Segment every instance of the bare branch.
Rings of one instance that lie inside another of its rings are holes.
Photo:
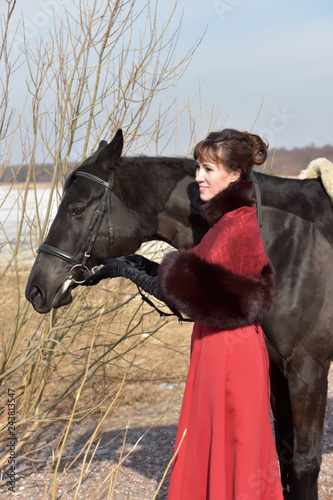
[[[0,140],[5,138],[8,132],[9,127],[14,115],[14,110],[8,111],[9,102],[9,94],[10,78],[17,60],[13,62],[10,61],[10,48],[8,44],[9,27],[11,18],[13,14],[16,4],[16,0],[6,0],[7,4],[7,11],[0,21],[0,27],[2,42],[0,49],[0,125]]]

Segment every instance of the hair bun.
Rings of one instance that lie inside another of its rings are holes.
[[[258,135],[247,132],[243,132],[243,135],[246,139],[248,143],[252,148],[252,157],[254,165],[261,165],[266,161],[267,157],[267,152],[269,145],[268,141],[264,142]]]
[[[230,171],[240,171],[242,180],[247,180],[251,179],[251,174],[253,165],[261,165],[266,161],[268,145],[257,135],[233,129],[224,129],[217,132],[212,132],[203,140],[196,145],[194,151],[194,158],[201,161],[208,158],[211,161],[221,163]]]

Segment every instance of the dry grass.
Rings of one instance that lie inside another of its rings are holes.
[[[191,99],[183,104],[177,103],[175,98],[161,100],[166,89],[172,88],[187,68],[201,40],[199,35],[187,49],[178,46],[181,21],[175,1],[160,17],[158,1],[149,2],[143,9],[134,2],[101,0],[92,4],[83,0],[69,4],[65,2],[61,11],[50,22],[47,36],[31,40],[26,32],[24,21],[13,26],[13,11],[18,8],[16,0],[7,0],[5,12],[0,16],[0,30],[2,37],[0,48],[0,177],[9,170],[12,151],[20,145],[22,162],[16,174],[26,172],[26,182],[19,188],[15,179],[0,201],[0,208],[5,208],[9,193],[18,196],[6,214],[17,223],[16,235],[8,236],[5,227],[7,219],[0,222],[0,248],[6,250],[7,267],[0,269],[0,383],[1,387],[0,446],[7,442],[10,411],[7,400],[7,389],[15,390],[15,412],[16,454],[28,453],[35,448],[39,433],[51,426],[64,425],[64,435],[58,437],[59,451],[75,425],[94,415],[101,419],[115,406],[154,401],[159,385],[183,381],[187,370],[189,326],[180,327],[176,321],[163,323],[135,294],[135,288],[124,281],[116,280],[94,289],[77,289],[72,303],[67,307],[44,316],[36,314],[23,296],[28,272],[24,267],[22,249],[33,252],[45,238],[50,223],[52,206],[58,205],[70,162],[82,160],[94,151],[101,139],[110,140],[117,128],[123,128],[126,139],[125,152],[158,152],[159,146],[177,139],[177,121],[183,113],[189,122],[189,150],[196,140],[199,130],[194,128],[190,109]],[[27,99],[24,107],[17,110],[12,76],[19,66],[26,73]],[[42,205],[35,176],[43,166],[52,164],[51,179],[46,202]],[[0,466],[8,469],[8,454],[0,458]],[[16,34],[22,34],[18,52]],[[158,113],[152,110],[157,97]],[[216,119],[216,113],[212,113],[210,124]],[[56,486],[52,490],[52,498],[56,498]]]
[[[98,442],[105,431],[103,424],[107,421],[109,426],[117,426],[119,412],[130,412],[131,407],[164,405],[166,394],[165,388],[182,384],[187,374],[191,325],[179,325],[175,319],[162,321],[139,297],[134,286],[123,279],[114,279],[92,288],[77,288],[72,305],[46,317],[35,313],[29,305],[21,325],[19,342],[13,352],[11,363],[7,362],[1,399],[5,400],[8,387],[16,390],[16,434],[18,438],[15,454],[32,464],[40,455],[38,444],[42,435],[46,445],[57,458],[50,462],[45,498],[55,498],[58,486],[57,472],[66,447],[77,427],[93,420],[96,424],[75,459],[83,461],[77,487],[79,492],[87,460],[91,461],[91,447],[97,451]],[[13,334],[13,325],[17,320],[16,303],[24,303],[23,293],[28,274],[27,270],[18,274],[6,272],[0,295],[0,308],[2,316],[2,359]],[[1,446],[5,446],[8,435],[6,427],[7,413],[4,405],[1,416]],[[110,499],[116,482],[116,473],[124,457],[111,470],[108,495]],[[6,469],[8,456],[2,459],[3,474]],[[62,429],[54,438],[54,428]],[[127,452],[131,453],[138,446],[131,446]],[[62,478],[67,469],[60,468]]]
[[[5,447],[11,421],[15,438],[15,460],[29,457],[33,466],[38,457],[37,442],[43,433],[52,453],[45,485],[45,498],[57,499],[60,479],[60,462],[75,429],[92,418],[96,423],[79,452],[86,465],[91,447],[96,446],[103,432],[103,423],[111,418],[116,408],[162,400],[160,385],[183,383],[187,370],[190,326],[178,326],[177,321],[162,322],[136,295],[136,288],[124,281],[116,280],[92,289],[78,288],[72,303],[67,307],[44,316],[37,315],[23,296],[29,269],[24,267],[27,253],[34,253],[46,235],[50,224],[52,207],[58,204],[70,163],[81,161],[94,151],[101,139],[110,140],[117,128],[123,128],[126,139],[125,152],[157,153],[171,141],[177,143],[178,121],[183,114],[189,123],[189,152],[199,133],[191,114],[191,98],[181,105],[172,94],[170,101],[164,96],[166,90],[173,87],[186,70],[201,40],[199,35],[188,48],[177,46],[182,23],[175,1],[160,17],[158,1],[150,2],[143,8],[134,2],[102,0],[98,2],[64,2],[63,9],[51,20],[45,37],[30,39],[23,21],[13,25],[13,13],[18,7],[16,0],[7,0],[5,12],[0,16],[1,43],[0,48],[0,179],[9,169],[13,149],[21,148],[21,163],[13,176],[26,173],[26,182],[21,186],[14,180],[0,200],[5,220],[0,221],[0,246],[3,267],[0,271],[0,385],[1,389],[0,446]],[[26,76],[27,94],[25,105],[18,110],[15,98],[13,76],[19,66]],[[47,165],[51,165],[51,181],[43,205],[36,178],[38,171]],[[116,463],[110,473],[105,498],[112,498],[118,467]],[[1,473],[5,478],[10,466],[10,450],[0,458]],[[10,235],[5,225],[16,220],[15,235]],[[73,498],[79,498],[82,480],[78,480]],[[208,128],[217,120],[216,112],[211,112]],[[15,397],[15,403],[8,403],[8,388]],[[16,198],[8,208],[8,202],[16,192]],[[193,98],[200,99],[199,91]]]
[[[122,402],[129,403],[135,400],[148,402],[152,400],[147,388],[150,383],[153,387],[157,384],[177,383],[186,376],[188,364],[188,351],[191,325],[179,325],[176,319],[161,321],[160,317],[138,297],[135,286],[122,279],[110,280],[90,289],[81,287],[74,291],[75,298],[70,306],[59,311],[53,316],[42,316],[35,313],[29,304],[24,323],[28,325],[20,340],[19,358],[36,343],[40,341],[46,328],[48,334],[44,342],[43,351],[44,357],[52,352],[52,362],[56,366],[46,384],[43,406],[65,392],[68,387],[73,383],[72,392],[77,385],[78,374],[82,374],[90,346],[92,333],[98,321],[98,327],[91,362],[91,373],[82,397],[82,405],[88,403],[93,407],[98,406],[106,393],[126,376],[126,382],[120,398]],[[15,275],[8,274],[3,278],[0,296],[0,306],[3,319],[2,343],[8,343],[15,318],[17,302],[24,302],[24,290],[27,274],[22,272],[20,276],[20,298],[17,297],[18,284]],[[25,362],[21,369],[17,368],[6,377],[6,386],[17,385],[17,379],[23,381],[27,375]],[[18,365],[17,356],[13,356],[13,363]],[[62,411],[62,403],[56,409]]]

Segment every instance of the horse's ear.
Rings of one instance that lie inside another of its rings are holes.
[[[112,140],[110,144],[111,145],[113,146],[114,154],[118,156],[118,158],[120,157],[122,152],[123,146],[123,136],[122,129],[118,129]]]
[[[116,133],[111,142],[107,145],[106,141],[101,141],[98,148],[98,159],[108,164],[113,164],[118,161],[121,155],[123,147],[123,137],[122,130],[118,129]]]
[[[101,141],[100,142],[98,148],[97,152],[98,151],[102,149],[107,146],[108,142],[107,144],[107,141],[103,140]]]

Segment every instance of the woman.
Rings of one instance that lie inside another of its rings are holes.
[[[97,275],[96,279],[112,276],[125,276],[195,321],[191,344],[191,359],[175,446],[179,449],[174,461],[170,481],[168,500],[282,500],[283,496],[269,414],[269,363],[262,330],[258,322],[269,310],[273,302],[274,272],[265,254],[256,215],[251,176],[252,166],[263,164],[267,156],[267,147],[258,136],[230,129],[212,133],[195,147],[194,156],[197,163],[196,179],[203,204],[202,215],[211,227],[197,246],[190,250],[181,250],[168,253],[159,267],[157,277],[151,277],[157,270],[149,261],[138,256],[127,256],[124,261],[110,260]]]

